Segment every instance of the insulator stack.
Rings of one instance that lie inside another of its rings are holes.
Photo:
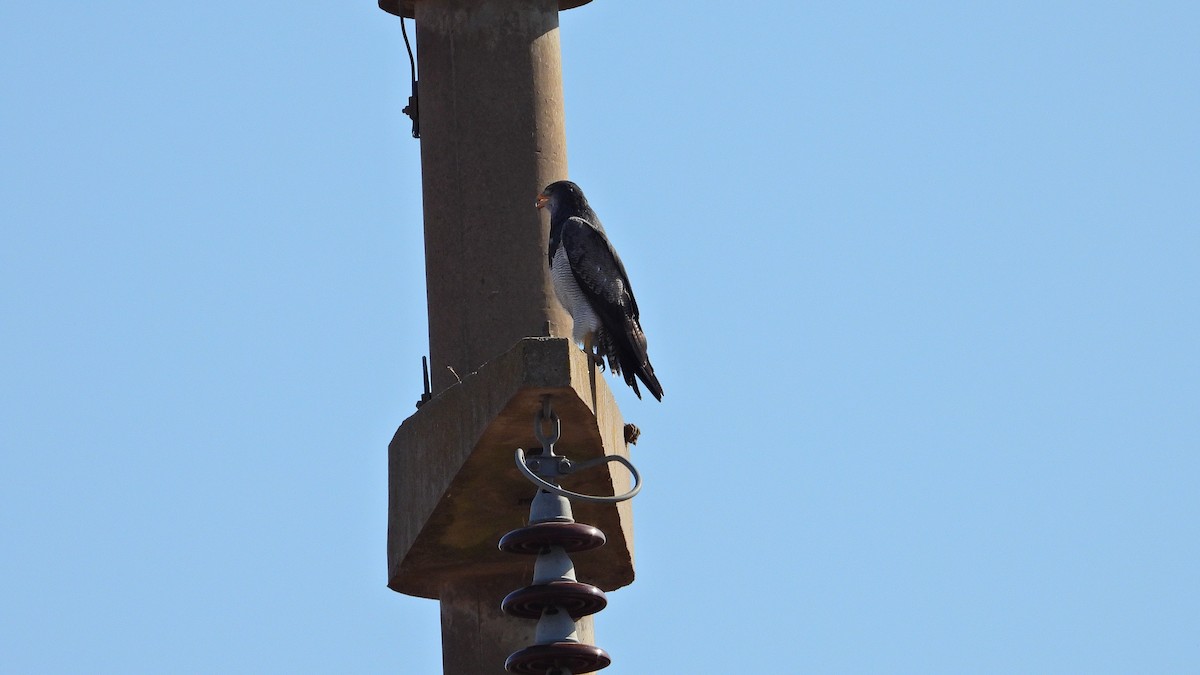
[[[631,498],[640,490],[641,482],[635,468],[623,458],[612,455],[581,464],[554,454],[554,444],[559,438],[559,421],[546,398],[535,417],[535,434],[543,446],[540,454],[526,458],[523,450],[516,450],[517,467],[539,488],[531,504],[529,525],[504,534],[499,543],[500,550],[517,554],[536,555],[532,584],[509,593],[501,604],[502,610],[512,616],[538,620],[534,644],[511,654],[504,664],[509,673],[529,675],[576,675],[597,671],[611,664],[610,655],[598,647],[581,643],[575,622],[607,607],[607,599],[601,588],[577,581],[574,565],[569,554],[599,548],[605,544],[607,538],[598,528],[574,521],[569,498],[593,502],[614,503]],[[625,495],[607,497],[590,496],[563,490],[556,481],[561,477],[606,462],[620,462],[629,468],[637,485]],[[543,434],[542,424],[550,421],[554,430],[549,434]]]
[[[605,650],[579,642],[575,622],[582,617],[598,612],[607,606],[606,596],[599,588],[578,581],[569,554],[598,548],[606,542],[604,534],[596,527],[572,521],[568,499],[540,489],[531,507],[530,526],[511,531],[500,540],[499,549],[512,553],[537,555],[532,584],[512,592],[504,598],[501,607],[509,615],[538,620],[534,644],[510,655],[504,666],[509,673],[536,675],[551,673],[574,674],[595,672],[609,665],[612,661]]]

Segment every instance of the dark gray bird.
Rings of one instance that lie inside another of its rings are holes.
[[[657,400],[662,400],[663,390],[648,359],[646,338],[639,321],[639,311],[625,268],[579,186],[569,181],[559,181],[548,185],[537,198],[537,208],[549,207],[551,225],[548,250],[548,258],[554,289],[559,300],[573,319],[573,338],[598,365],[603,367],[606,358],[610,370],[623,378],[641,399],[637,378]]]

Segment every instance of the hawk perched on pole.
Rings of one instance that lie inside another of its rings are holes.
[[[549,209],[551,224],[548,249],[548,260],[556,296],[573,319],[572,337],[599,366],[603,367],[606,359],[609,370],[623,378],[641,399],[638,379],[658,401],[662,399],[663,391],[648,357],[646,338],[639,321],[639,311],[624,265],[606,236],[604,229],[578,185],[569,181],[558,181],[547,186],[537,198],[536,207]]]

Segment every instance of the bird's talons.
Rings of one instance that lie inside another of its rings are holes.
[[[584,353],[601,372],[605,371],[604,359],[603,355],[599,352],[599,346],[591,339],[584,338],[582,350]]]

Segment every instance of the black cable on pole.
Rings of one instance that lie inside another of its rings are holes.
[[[402,34],[410,62],[411,84],[411,89],[412,93],[409,99],[408,104],[402,111],[411,118],[413,122],[412,133],[412,138],[420,139],[419,118],[418,87],[416,64],[415,60],[405,25],[404,17],[400,17]]]

